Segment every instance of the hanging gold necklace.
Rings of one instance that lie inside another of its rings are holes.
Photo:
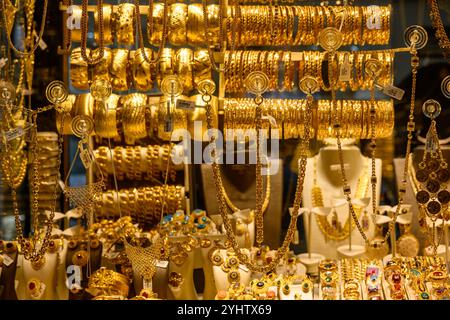
[[[447,189],[448,180],[450,179],[450,174],[447,163],[442,153],[440,146],[436,128],[436,117],[440,114],[441,108],[439,102],[431,99],[424,102],[422,110],[426,116],[431,119],[431,124],[428,132],[426,136],[426,142],[424,154],[417,171],[413,172],[413,166],[410,165],[411,176],[414,174],[412,181],[417,191],[415,195],[418,205],[426,215],[432,222],[432,243],[435,256],[437,253],[437,249],[439,242],[435,239],[437,219],[442,219],[443,227],[446,220],[450,218],[447,211],[450,200],[450,193]]]
[[[13,42],[12,42],[10,33],[6,32],[7,34],[7,38],[9,46],[16,53],[21,56],[29,56],[33,55],[42,39],[45,27],[46,18],[48,5],[48,0],[44,0],[43,10],[41,23],[40,28],[39,35],[34,44],[29,50],[21,51],[15,47]],[[15,14],[10,21],[6,16],[8,11],[6,9],[6,4],[7,0],[2,0],[3,22],[6,31],[10,30],[14,21]],[[34,6],[34,0],[27,4]],[[25,40],[25,47],[28,43]],[[27,35],[26,38],[27,38],[31,35]],[[33,38],[30,36],[30,40]],[[32,42],[30,41],[30,47]]]
[[[38,201],[40,183],[39,172],[39,166],[37,154],[37,115],[53,108],[58,109],[55,105],[41,107],[36,110],[28,110],[31,114],[32,127],[31,140],[31,148],[33,154],[32,207],[31,214],[33,218],[34,235],[32,239],[26,240],[24,236],[23,231],[18,204],[16,188],[11,178],[11,160],[9,156],[5,156],[6,164],[6,168],[9,168],[10,175],[5,177],[7,182],[11,189],[11,194],[13,205],[13,210],[15,218],[16,234],[20,247],[21,252],[26,260],[30,260],[33,268],[38,269],[45,263],[45,254],[49,246],[53,226],[53,222],[58,195],[59,181],[59,175],[55,175],[53,198],[53,205],[49,216],[45,224],[45,234],[42,235],[43,230],[39,230],[37,221],[39,212],[39,199]],[[58,80],[50,83],[46,90],[47,99],[54,104],[62,103],[67,97],[67,92]],[[63,139],[62,133],[58,137],[59,157],[58,155],[57,166],[59,169],[62,151]],[[7,142],[4,145],[7,153]],[[64,121],[63,116],[61,126],[63,126]]]
[[[266,188],[264,201],[262,207],[262,212],[265,213],[270,203],[271,184],[270,175],[270,168],[268,168],[268,171],[266,177]],[[226,203],[231,211],[234,213],[243,210],[239,208],[231,201],[231,200],[228,195],[224,186],[222,184],[222,192],[224,196]]]
[[[104,31],[103,8],[103,0],[97,0],[97,7],[99,26],[99,46],[95,53],[91,52],[91,59],[87,54],[87,45],[88,23],[88,0],[82,0],[81,28],[81,55],[83,60],[88,64],[96,64],[100,62],[103,58],[104,54]]]
[[[224,70],[220,68],[217,64],[214,57],[214,53],[212,49],[212,45],[209,38],[209,26],[208,21],[207,4],[207,0],[202,0],[203,11],[204,29],[205,40],[211,65],[216,72],[223,72]],[[224,44],[223,33],[223,12],[225,8],[223,0],[219,0],[219,20],[218,18],[219,26],[219,49],[221,52]]]
[[[430,12],[430,17],[433,27],[435,31],[435,36],[441,49],[443,50],[443,54],[446,59],[450,61],[450,41],[445,29],[441,16],[440,11],[437,0],[429,0]]]
[[[338,227],[338,223],[336,209],[333,207],[333,222],[330,224],[326,216],[316,215],[316,220],[320,229],[326,237],[335,241],[340,241],[346,239],[354,226],[351,218],[348,216],[343,227]],[[317,158],[314,158],[314,172],[312,194],[312,199],[313,207],[325,207],[323,196],[322,189],[317,182]],[[369,183],[367,168],[366,165],[362,174],[358,179],[355,197],[358,199],[365,197]],[[361,207],[355,205],[354,209],[357,217],[359,219],[362,209]],[[364,221],[362,225],[365,225]]]
[[[238,259],[252,271],[257,272],[266,273],[275,269],[285,255],[294,236],[303,190],[303,185],[306,169],[307,155],[309,148],[310,128],[312,113],[313,98],[312,93],[316,92],[318,88],[318,84],[316,79],[311,77],[306,77],[300,80],[300,87],[307,95],[306,115],[302,145],[302,150],[299,162],[298,175],[294,203],[289,226],[282,245],[276,250],[274,258],[270,263],[263,265],[259,265],[247,255],[242,252],[237,242],[235,234],[228,213],[228,209],[222,191],[223,184],[219,166],[216,160],[212,162],[213,176],[216,189],[216,194],[219,206],[219,210],[223,220],[227,238]],[[257,155],[256,190],[257,194],[256,201],[255,214],[257,230],[256,238],[259,245],[263,239],[262,198],[262,180],[261,171],[262,167],[259,155],[259,130],[261,126],[261,112],[262,94],[268,86],[268,78],[263,72],[255,72],[250,74],[246,81],[248,91],[255,93],[256,112],[255,127],[257,134]],[[213,129],[212,107],[210,103],[212,98],[212,94],[215,90],[215,84],[210,80],[205,80],[198,84],[198,89],[206,106],[207,123],[208,129]],[[211,152],[214,159],[217,155],[215,135],[210,135],[210,142],[213,147]]]
[[[428,36],[424,28],[420,26],[415,25],[408,27],[405,31],[405,43],[410,48],[412,75],[412,85],[410,111],[407,125],[408,137],[406,148],[405,164],[402,179],[399,188],[398,203],[396,211],[390,224],[387,232],[382,240],[375,239],[370,240],[364,231],[358,219],[350,196],[351,190],[346,177],[342,151],[342,147],[340,135],[340,124],[337,110],[335,110],[335,117],[333,127],[335,131],[340,157],[341,174],[342,178],[344,194],[348,203],[350,212],[358,230],[366,243],[369,250],[381,248],[390,236],[394,229],[396,220],[400,213],[406,191],[409,157],[411,150],[411,146],[415,124],[414,120],[415,98],[417,78],[417,71],[419,64],[419,58],[417,54],[417,50],[423,48],[427,42]],[[342,35],[336,28],[325,28],[319,36],[319,45],[329,52],[329,72],[330,82],[333,82],[332,63],[335,51],[342,45]],[[374,155],[376,144],[374,140],[374,129],[375,110],[372,102],[370,111],[372,130],[371,129],[372,169],[371,182],[372,188],[372,194],[376,194],[376,177],[374,167],[375,160]],[[371,59],[365,66],[367,75],[372,78],[372,84],[371,97],[373,97],[374,77],[378,71],[377,63]],[[336,93],[334,89],[332,91],[332,103],[336,106]],[[376,207],[376,198],[372,195],[372,206]],[[376,214],[376,209],[372,214],[374,219]]]
[[[161,42],[155,59],[151,60],[148,57],[145,51],[141,21],[140,12],[140,0],[134,0],[136,20],[137,26],[137,33],[140,53],[143,59],[149,64],[153,65],[159,62],[161,58],[162,52],[165,47],[166,42],[168,34],[168,21],[169,17],[168,12],[168,1],[166,0],[163,1],[163,26]],[[149,18],[148,25],[149,30],[148,35],[150,38],[153,33],[153,0],[150,0],[148,9],[149,11],[148,20]]]

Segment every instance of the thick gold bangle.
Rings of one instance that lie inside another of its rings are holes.
[[[135,42],[135,36],[134,38],[135,32],[135,8],[133,4],[127,3],[123,3],[117,6],[117,11],[115,14],[114,25],[115,34],[118,44],[125,45],[133,45]]]
[[[188,15],[186,29],[187,27],[187,43],[194,46],[203,45],[205,41],[205,35],[204,37],[205,28],[203,16],[203,8],[202,4],[195,3],[197,4],[192,4],[188,5]]]
[[[128,60],[128,53],[129,53],[127,49],[112,49],[112,61],[110,71],[111,80],[111,84],[113,89],[119,91],[123,91],[128,90],[127,72]]]
[[[192,50],[188,48],[182,48],[177,51],[175,61],[175,69],[183,85],[183,92],[188,93],[193,90],[193,69],[192,71],[193,54]]]
[[[83,59],[81,55],[81,48],[78,47],[73,49],[70,56],[70,80],[72,85],[77,89],[82,90],[86,90],[89,88],[88,77],[88,65]],[[87,53],[89,56],[88,47],[87,49]]]
[[[112,26],[113,20],[113,6],[109,4],[103,4],[103,37],[104,45],[108,45],[113,44],[114,41],[113,36],[113,30],[112,32],[113,24]],[[99,34],[99,30],[98,11],[95,11],[94,14],[95,27],[94,32],[95,39],[99,39],[100,38]],[[72,31],[72,40],[74,40],[73,37],[73,32],[75,31]]]
[[[89,75],[92,75],[92,79],[90,79],[92,82],[99,79],[103,79],[109,81],[110,81],[109,69],[112,61],[112,56],[111,49],[109,48],[104,48],[104,52],[103,57],[100,61],[100,62],[94,65],[91,65],[87,68],[92,68],[92,72],[88,72]],[[95,59],[99,52],[98,50],[97,50],[93,52],[92,57]]]
[[[94,102],[94,110],[93,112],[94,126],[96,134],[97,135],[102,138],[114,138],[118,136],[118,133],[116,125],[117,120],[116,117],[116,110],[117,106],[120,96],[113,94],[111,94],[104,103],[97,101]]]
[[[180,46],[187,44],[187,23],[188,5],[181,3],[175,3],[170,6],[169,31],[168,38],[171,44]]]
[[[220,32],[219,13],[220,9],[219,5],[212,4],[207,6],[208,28],[207,33],[208,31],[208,38],[211,44],[214,45],[219,44],[220,34],[219,36]]]
[[[120,102],[122,106],[122,120],[123,132],[126,139],[134,140],[143,138],[147,136],[146,126],[145,121],[145,110],[147,103],[147,96],[144,94],[134,93],[129,95],[121,97]]]
[[[160,45],[163,35],[163,31],[164,9],[164,5],[160,3],[154,3],[153,6],[153,12],[148,11],[147,22],[147,31],[149,42],[153,45]]]
[[[196,50],[194,53],[192,64],[192,68],[194,80],[194,82],[195,88],[199,82],[205,79],[211,79],[211,64],[208,53],[208,50],[204,49],[200,49],[202,50]]]
[[[145,61],[140,49],[134,51],[130,51],[129,55],[130,59],[129,63],[133,79],[134,86],[137,90],[144,91],[150,91],[153,87],[153,82],[152,78],[154,71],[152,69],[154,66]],[[153,59],[153,51],[149,48],[145,48],[145,54],[149,59]]]
[[[158,84],[160,86],[160,82],[164,76],[169,75],[174,73],[175,51],[171,48],[164,48],[162,52],[160,61],[159,62]]]

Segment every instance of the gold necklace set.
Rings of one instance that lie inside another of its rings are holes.
[[[409,156],[411,152],[411,146],[413,135],[415,128],[414,116],[417,75],[417,71],[419,64],[419,58],[417,54],[417,50],[423,48],[426,44],[428,37],[424,28],[415,25],[407,28],[405,32],[405,39],[406,45],[410,48],[412,76],[412,89],[411,96],[410,111],[407,125],[408,137],[406,148],[406,159],[401,183],[399,187],[398,205],[388,230],[383,239],[369,239],[360,223],[351,198],[351,189],[346,178],[340,133],[341,128],[337,114],[335,111],[335,119],[333,127],[336,133],[341,171],[343,190],[345,196],[354,222],[365,242],[367,249],[371,251],[379,249],[382,249],[387,240],[394,229],[396,219],[400,213],[406,191],[406,187],[408,171]],[[330,72],[336,51],[342,44],[342,34],[336,28],[325,28],[319,36],[319,44],[328,52],[329,58],[329,78],[337,81],[336,77]],[[376,192],[377,178],[375,172],[375,154],[376,144],[374,123],[376,110],[373,102],[370,111],[372,128],[370,145],[371,151],[371,156],[372,172],[370,181],[372,188],[372,218],[375,219],[376,215]],[[365,72],[371,79],[372,84],[371,97],[371,101],[374,102],[374,92],[377,78],[380,76],[379,62],[373,58],[365,63]],[[336,92],[332,90],[332,101],[335,105],[336,97]]]
[[[319,227],[323,234],[329,239],[336,241],[340,241],[346,239],[355,225],[350,217],[347,218],[343,227],[338,220],[336,209],[332,208],[332,223],[329,222],[326,216],[316,215],[316,220]],[[314,158],[314,170],[312,194],[312,207],[325,207],[323,196],[322,189],[317,182],[317,158]],[[358,199],[365,197],[369,183],[367,168],[366,165],[362,174],[358,179],[355,196]],[[355,205],[354,209],[357,217],[359,219],[362,209],[361,207]],[[363,228],[368,229],[368,221],[363,221]],[[367,218],[366,213],[363,219]]]

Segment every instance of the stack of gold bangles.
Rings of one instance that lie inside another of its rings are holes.
[[[338,270],[336,262],[333,260],[323,260],[319,265],[319,269],[320,285],[322,297],[323,300],[336,300],[338,297],[338,287],[337,289],[338,274],[337,272]]]
[[[155,179],[159,180],[164,179],[164,175],[168,161],[172,160],[170,153],[170,145],[149,145],[145,147],[137,146],[116,147],[112,150],[104,146],[98,148],[94,151],[95,157],[104,176],[114,174],[113,163],[117,178],[121,180],[125,178],[133,180],[146,180]],[[169,174],[169,181],[175,182],[176,178],[176,170],[183,170],[182,166],[176,166],[170,161]]]
[[[105,79],[111,83],[113,90],[118,91],[126,91],[130,89],[136,89],[140,91],[151,91],[157,82],[158,84],[165,75],[177,74],[182,80],[183,84],[183,91],[186,93],[191,91],[197,83],[204,79],[211,77],[211,66],[208,53],[206,49],[192,50],[188,48],[184,48],[176,50],[171,48],[164,48],[159,65],[159,74],[156,73],[156,66],[149,64],[144,60],[140,50],[131,50],[120,48],[113,49],[105,48],[105,53],[102,60],[97,64],[92,66],[83,61],[80,48],[74,48],[71,54],[70,61],[70,80],[73,87],[80,90],[85,90],[89,89],[89,83],[98,79]],[[151,60],[154,53],[150,48],[144,48],[147,55]]]
[[[369,139],[371,130],[370,115],[370,101],[362,100],[340,100],[336,101],[336,107],[334,109],[330,100],[319,100],[314,103],[318,106],[314,108],[312,128],[318,139],[322,139],[335,137],[333,126],[334,113],[337,112],[341,125],[341,138]],[[271,127],[272,133],[274,129],[282,130],[277,137],[286,139],[299,137],[303,134],[304,116],[306,108],[306,100],[266,99],[262,106],[263,112],[269,116],[273,117],[277,123],[277,127]],[[254,130],[255,105],[252,99],[243,98],[231,99],[224,100],[224,130],[233,129]],[[379,138],[391,136],[394,124],[394,113],[393,102],[391,101],[375,101],[376,114],[375,125],[375,136]],[[263,121],[263,128],[269,128],[269,121]]]
[[[251,71],[263,71],[270,79],[269,90],[292,91],[294,87],[295,72],[299,73],[297,79],[301,79],[305,76],[310,76],[318,78],[320,89],[327,92],[332,89],[343,91],[350,90],[354,91],[371,89],[371,80],[366,74],[364,68],[366,60],[375,59],[381,62],[381,72],[376,84],[383,86],[393,83],[393,74],[394,52],[390,50],[379,50],[377,51],[340,51],[335,53],[333,59],[332,72],[338,80],[340,66],[347,62],[350,72],[350,81],[344,81],[329,81],[328,62],[331,58],[327,52],[313,51],[294,52],[284,51],[226,51],[225,60],[226,91],[230,93],[240,93],[245,92],[244,80]],[[278,79],[283,79],[282,84]]]
[[[240,6],[237,11],[232,5],[228,8],[227,31],[229,44],[234,36],[238,46],[295,45],[317,45],[320,31],[327,27],[334,27],[339,29],[342,23],[343,45],[353,44],[358,45],[383,45],[389,43],[390,33],[390,24],[391,6],[383,6],[370,7],[364,6],[345,6],[341,7],[327,6],[274,6]],[[238,25],[236,34],[232,35],[234,23]],[[372,27],[371,21],[379,24]]]
[[[69,97],[73,98],[67,105],[68,114],[64,116],[64,134],[72,134],[71,127],[71,118],[81,114],[93,118],[95,135],[101,138],[118,138],[123,136],[128,144],[133,144],[137,140],[148,137],[153,138],[159,138],[168,141],[171,137],[170,132],[165,132],[164,124],[165,116],[167,109],[164,97],[151,97],[141,93],[133,93],[128,95],[120,95],[113,94],[104,102],[95,101],[90,94],[83,94]],[[187,124],[187,113],[183,110],[171,108],[174,130],[186,128]],[[60,124],[61,114],[57,113],[58,132],[61,130]]]
[[[129,289],[129,285],[130,281],[127,277],[117,272],[116,272],[103,267],[96,271],[89,277],[88,287],[89,288],[85,290],[95,297],[100,296],[121,296],[124,298],[128,298]]]
[[[129,189],[120,189],[118,193],[114,190],[105,191],[98,199],[95,207],[96,219],[100,219],[111,217],[120,217],[119,202],[122,215],[127,215],[132,217],[134,223],[139,223],[141,227],[148,226],[155,226],[160,220],[163,207],[165,212],[174,212],[183,208],[184,196],[184,187],[171,185],[162,187],[158,186]]]
[[[359,259],[344,259],[340,261],[341,279],[343,283],[343,289],[342,298],[346,300],[359,300],[361,297],[361,288],[360,283],[364,278],[364,274],[362,271],[362,267]]]

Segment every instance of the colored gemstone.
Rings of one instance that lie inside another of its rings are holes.
[[[425,300],[428,300],[429,298],[429,297],[428,293],[424,292],[421,293],[421,298]]]

